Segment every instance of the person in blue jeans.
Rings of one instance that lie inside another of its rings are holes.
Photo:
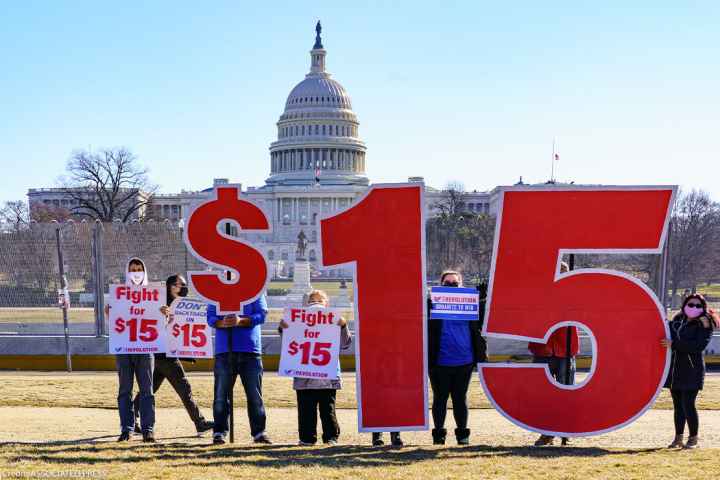
[[[272,444],[266,433],[266,414],[262,397],[262,382],[263,372],[261,338],[261,326],[264,322],[268,311],[266,298],[262,294],[257,300],[243,307],[242,315],[218,315],[214,305],[209,305],[207,311],[207,320],[209,325],[216,329],[215,339],[214,394],[213,411],[214,419],[213,444],[224,444],[229,428],[228,420],[230,412],[229,396],[239,375],[247,398],[247,409],[252,439],[256,443]],[[231,337],[232,349],[228,349]]]
[[[135,424],[135,417],[132,396],[134,382],[136,379],[139,387],[138,403],[143,441],[149,443],[155,442],[154,432],[155,416],[155,401],[152,386],[153,382],[154,360],[153,354],[144,353],[116,355],[116,365],[118,373],[119,384],[117,400],[121,426],[121,433],[118,439],[119,442],[129,441]],[[126,284],[133,287],[148,286],[148,274],[144,262],[135,256],[128,261],[126,272]],[[110,312],[110,305],[105,305],[105,313],[106,319]]]

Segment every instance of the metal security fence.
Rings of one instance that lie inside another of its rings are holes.
[[[56,335],[64,333],[63,313],[58,306],[58,290],[63,288],[58,260],[61,255],[70,304],[67,314],[69,333],[73,335],[107,335],[103,312],[104,296],[109,284],[124,282],[127,259],[136,255],[145,261],[151,282],[163,281],[170,275],[176,273],[186,274],[187,270],[202,270],[206,267],[189,253],[183,241],[183,230],[178,224],[167,221],[122,223],[76,222],[69,221],[64,223],[32,223],[28,225],[0,225],[0,335]],[[674,292],[668,279],[668,258],[674,254],[667,250],[660,255],[575,255],[574,268],[601,268],[621,271],[642,280],[663,300],[669,314],[674,313],[684,297],[694,289],[705,294],[713,307],[720,308],[720,272],[692,285],[675,282]],[[487,271],[466,279],[472,285],[487,278]],[[270,288],[268,294],[282,294],[283,288]],[[282,302],[275,301],[270,306],[281,307]]]
[[[59,303],[59,291],[67,287],[70,307],[67,311],[69,331],[71,335],[102,335],[107,333],[103,315],[104,295],[111,283],[124,282],[126,265],[129,257],[138,256],[146,262],[150,281],[164,281],[169,275],[204,268],[185,248],[182,229],[175,223],[168,222],[120,223],[104,224],[97,222],[70,222],[61,223],[33,223],[19,227],[0,226],[0,334],[51,335],[64,333],[63,315]],[[59,256],[62,256],[66,286],[60,278]]]

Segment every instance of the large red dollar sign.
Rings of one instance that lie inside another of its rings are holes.
[[[220,314],[239,312],[243,305],[257,298],[265,287],[267,280],[267,264],[262,254],[249,243],[229,236],[224,231],[226,222],[234,223],[244,232],[252,231],[270,232],[269,221],[263,211],[251,202],[239,198],[240,190],[239,186],[230,186],[226,185],[215,189],[215,197],[197,206],[188,217],[185,240],[188,248],[195,257],[208,264],[222,269],[222,272],[188,271],[190,283],[199,296],[216,306]],[[233,280],[226,280],[226,271],[233,272]]]

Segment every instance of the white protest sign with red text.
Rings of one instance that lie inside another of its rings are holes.
[[[170,322],[167,327],[168,332],[167,339],[167,356],[185,358],[213,358],[212,342],[210,329],[207,323],[207,303],[203,301],[189,298],[176,298],[170,306]]]
[[[110,285],[108,302],[109,308],[109,350],[111,354],[159,353],[165,351],[165,327],[166,319],[159,308],[165,304],[166,290],[164,286],[157,284],[142,286],[122,285]]]
[[[279,376],[320,379],[337,379],[340,345],[340,327],[338,323],[341,316],[341,311],[317,305],[306,307],[289,307],[285,309],[283,320],[289,325],[283,332],[281,352],[279,367]]]

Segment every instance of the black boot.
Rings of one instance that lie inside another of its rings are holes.
[[[384,442],[382,438],[382,433],[380,432],[373,432],[372,435],[372,445],[375,446],[383,446]]]
[[[440,429],[432,429],[433,444],[436,445],[444,445],[446,441],[447,431],[444,427]]]
[[[404,444],[400,436],[400,432],[391,432],[390,434],[392,446],[396,447],[400,447],[404,446]]]
[[[457,441],[458,445],[469,445],[470,431],[469,429],[465,428],[456,428],[455,430],[455,434]]]

